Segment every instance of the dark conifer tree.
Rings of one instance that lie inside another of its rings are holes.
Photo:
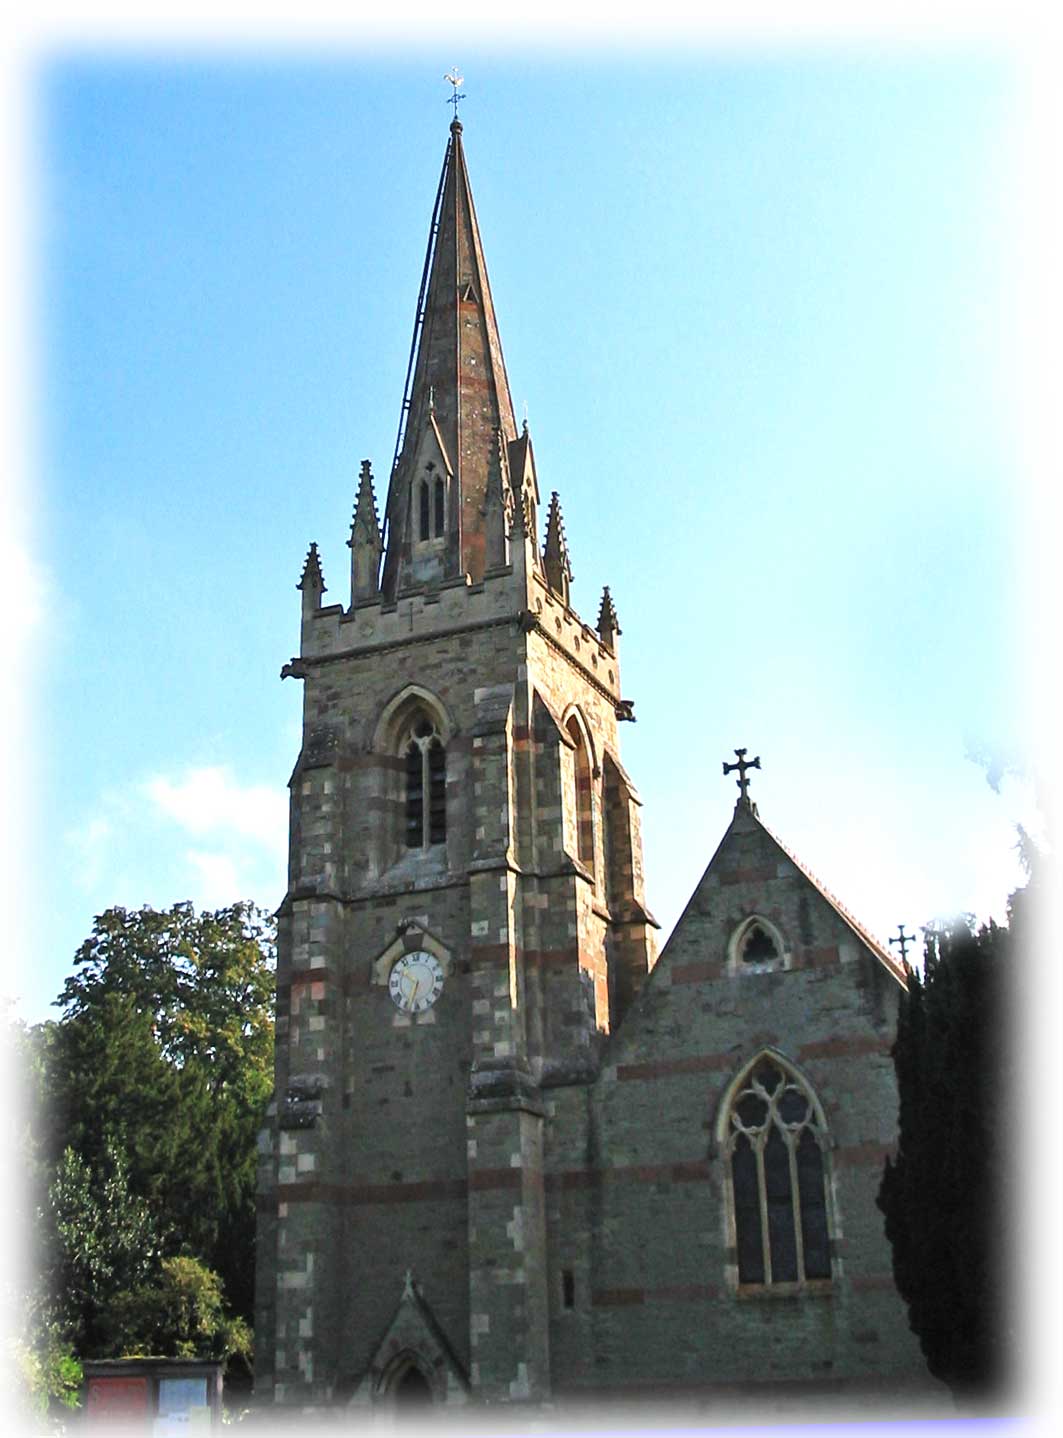
[[[976,933],[962,925],[928,939],[923,975],[910,970],[907,995],[902,1000],[893,1052],[900,1098],[898,1152],[887,1164],[878,1199],[893,1252],[894,1276],[931,1372],[948,1385],[958,1399],[981,1401],[999,1392],[1006,1376],[1009,1315],[1005,1277],[1006,1237],[1004,1183],[1009,1125],[1006,1053],[1010,1027],[1008,996],[1012,968],[1009,931],[992,924]]]

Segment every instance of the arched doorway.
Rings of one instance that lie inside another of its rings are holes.
[[[431,1405],[433,1398],[431,1387],[428,1380],[418,1367],[411,1362],[395,1379],[390,1388],[390,1393],[396,1408],[401,1411],[417,1410]]]
[[[402,1409],[422,1407],[432,1403],[432,1395],[430,1385],[418,1368],[411,1366],[404,1372],[395,1385],[393,1390],[396,1407]]]

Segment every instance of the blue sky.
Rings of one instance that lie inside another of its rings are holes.
[[[1006,62],[975,49],[700,51],[685,59],[530,54],[516,45],[465,61],[464,139],[515,404],[527,407],[543,492],[560,491],[575,576],[573,603],[593,623],[603,582],[611,585],[623,630],[622,674],[639,722],[623,729],[623,761],[642,792],[649,902],[668,933],[728,823],[736,791],[720,768],[740,744],[763,760],[752,789],[765,821],[879,937],[961,910],[999,917],[1018,882],[1014,822],[1034,823],[1029,778],[1007,772],[994,791],[979,754],[1022,764],[1024,674],[1016,642],[1017,446],[1011,302],[1017,255],[1015,82]],[[96,913],[110,905],[221,904],[244,896],[272,908],[283,897],[287,779],[299,748],[299,688],[277,676],[298,645],[298,579],[309,540],[319,542],[330,601],[344,600],[345,547],[360,459],[371,457],[383,501],[428,226],[450,116],[442,74],[455,57],[399,59],[350,49],[328,60],[296,52],[251,60],[71,54],[41,63],[33,86],[36,202],[33,547],[41,596],[33,710],[41,793],[28,844],[34,960],[9,980],[26,1019],[44,1018]]]

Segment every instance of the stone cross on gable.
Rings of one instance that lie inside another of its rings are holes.
[[[761,769],[761,763],[759,755],[751,761],[746,761],[745,756],[747,752],[747,748],[736,748],[737,763],[723,763],[723,772],[725,776],[736,769],[740,775],[736,783],[740,790],[740,799],[748,802],[748,793],[749,781],[747,777],[747,770],[754,768]]]
[[[902,963],[907,964],[907,946],[911,943],[915,942],[915,936],[908,934],[906,936],[903,923],[899,925],[897,937],[891,937],[889,941],[891,946],[899,946],[901,953]]]

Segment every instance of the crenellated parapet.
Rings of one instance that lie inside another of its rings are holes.
[[[379,594],[344,609],[341,605],[320,606],[320,597],[324,590],[316,545],[307,561],[308,581],[304,588],[301,654],[284,668],[289,676],[305,677],[305,663],[433,640],[448,633],[466,630],[470,633],[488,626],[510,624],[516,629],[539,633],[553,651],[564,655],[615,708],[619,717],[630,717],[630,701],[622,700],[618,656],[599,633],[555,592],[541,573],[523,561],[534,549],[518,523],[512,533],[513,564],[488,572],[477,584],[464,577],[404,592],[393,602]]]

